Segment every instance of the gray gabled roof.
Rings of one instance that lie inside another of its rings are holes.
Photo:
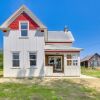
[[[70,31],[66,32],[62,31],[48,31],[48,41],[51,42],[73,42],[74,40],[74,38],[71,32]]]
[[[100,56],[98,53],[94,53],[96,54],[92,54],[87,56],[82,59],[81,58],[81,62],[87,61],[93,57],[95,55],[99,55]]]
[[[80,60],[82,61],[80,62],[87,61],[94,55],[89,55],[87,56]]]

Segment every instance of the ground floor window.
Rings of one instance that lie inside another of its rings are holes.
[[[36,66],[37,61],[37,57],[36,53],[29,53],[30,65],[31,66]]]
[[[77,66],[78,64],[78,60],[73,60],[73,66]]]
[[[67,58],[66,56],[67,60],[67,66],[77,66],[78,64],[78,55],[76,54],[67,54]]]
[[[20,52],[13,52],[12,55],[12,63],[13,67],[19,67],[20,66],[19,53]]]
[[[72,60],[67,60],[67,66],[71,66],[72,64]]]

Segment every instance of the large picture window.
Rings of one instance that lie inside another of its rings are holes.
[[[37,57],[36,53],[29,53],[30,65],[31,66],[36,66],[37,61]]]
[[[20,26],[21,36],[26,37],[24,36],[28,36],[28,22],[20,22]]]
[[[12,59],[13,67],[19,67],[20,65],[19,57],[19,53],[17,51],[16,53],[12,53],[12,57],[13,61]]]

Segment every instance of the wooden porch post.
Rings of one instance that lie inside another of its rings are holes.
[[[67,63],[66,54],[64,54],[64,74],[65,72],[65,68],[67,67]]]
[[[78,65],[80,72],[81,75],[81,71],[80,60],[80,52],[78,55]]]

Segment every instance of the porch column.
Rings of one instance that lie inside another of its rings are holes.
[[[78,61],[79,73],[78,72],[79,76],[81,75],[81,71],[80,60],[80,54],[78,54]]]
[[[66,54],[64,54],[64,72],[65,74],[65,70],[67,66],[67,63]]]
[[[80,66],[80,54],[78,54],[78,66]]]
[[[45,55],[46,55],[44,51],[44,78],[46,74],[46,68],[45,59]]]

